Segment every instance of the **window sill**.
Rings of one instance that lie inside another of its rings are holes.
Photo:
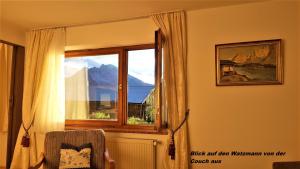
[[[84,129],[82,130],[93,129],[102,129],[106,132],[110,132],[125,133],[132,133],[149,134],[166,135],[168,135],[168,133],[167,129],[163,129],[157,130],[152,127],[154,126],[143,126],[145,127],[137,126],[131,126],[113,127],[109,127],[105,126],[101,127],[96,127],[80,126],[76,126],[66,125],[65,128],[67,130],[77,130]]]
[[[168,131],[165,129],[161,129],[160,131],[154,130],[137,129],[134,129],[130,128],[132,129],[122,128],[104,128],[103,127],[104,131],[108,132],[112,132],[127,133],[134,133],[147,134],[151,134],[166,135],[168,134]]]

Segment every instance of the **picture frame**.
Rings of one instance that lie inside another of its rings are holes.
[[[216,86],[226,86],[249,85],[274,85],[283,84],[283,66],[282,43],[282,39],[273,39],[271,40],[267,40],[244,42],[221,44],[216,44],[215,47],[216,81]]]

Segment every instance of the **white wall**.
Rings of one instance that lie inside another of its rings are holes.
[[[150,18],[145,19],[129,20],[128,21],[116,22],[101,24],[84,26],[76,27],[72,27],[67,29],[67,45],[66,50],[90,49],[95,48],[100,48],[120,46],[124,46],[140,44],[154,43],[154,32],[157,28]]]
[[[25,33],[27,31],[21,28],[16,25],[6,22],[2,20],[1,21],[1,16],[0,18],[0,39],[8,42],[23,46],[25,45]]]
[[[272,161],[284,161],[299,160],[300,156],[300,133],[300,87],[299,83],[300,79],[300,59],[298,59],[300,52],[298,45],[300,41],[299,23],[300,13],[300,5],[295,2],[266,2],[243,5],[192,11],[187,12],[188,28],[188,82],[189,106],[191,110],[189,122],[191,150],[198,151],[287,151],[286,157],[243,157],[239,158],[229,157],[215,158],[223,160],[221,164],[193,164],[192,169],[236,169],[240,168],[247,169],[271,169]],[[284,85],[252,86],[243,86],[215,87],[215,44],[245,41],[263,40],[278,38],[283,39],[284,53]],[[97,48],[130,45],[153,42],[155,37],[151,33],[157,28],[149,18],[136,20],[70,28],[67,31],[67,50],[90,48]],[[161,162],[166,136],[156,135],[116,133],[107,133],[113,137],[144,137],[162,140],[158,153],[158,169],[162,168]]]
[[[297,94],[299,87],[299,68],[298,50],[299,46],[297,36],[299,32],[298,25],[297,16],[299,9],[295,2],[267,2],[228,7],[194,11],[188,12],[188,59],[189,101],[191,112],[189,123],[191,146],[191,150],[197,151],[286,151],[287,155],[283,157],[244,157],[239,158],[229,157],[215,157],[210,159],[219,159],[223,160],[222,164],[193,164],[192,169],[216,169],[220,168],[225,169],[236,169],[240,168],[247,169],[271,169],[272,161],[295,160],[299,160],[297,135],[299,135],[299,93]],[[216,87],[215,82],[215,44],[248,41],[273,39],[278,38],[283,39],[284,61],[284,85],[252,86],[242,86]],[[194,157],[198,160],[202,157]]]
[[[16,25],[3,20],[3,10],[2,3],[0,0],[0,40],[3,40],[12,43],[24,46],[25,44],[25,30]]]

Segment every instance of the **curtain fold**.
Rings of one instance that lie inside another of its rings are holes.
[[[152,16],[152,18],[158,27],[161,29],[164,36],[164,41],[163,45],[164,53],[163,60],[164,66],[163,75],[164,79],[163,83],[164,89],[164,105],[165,109],[168,114],[168,122],[172,130],[179,126],[179,125],[183,120],[185,116],[185,112],[187,111],[187,91],[186,87],[187,77],[187,47],[186,26],[185,11],[178,11],[180,12],[175,12],[160,14],[156,14]],[[175,155],[175,160],[171,160],[167,152],[167,146],[166,149],[166,153],[164,163],[164,169],[187,169],[189,166],[188,160],[189,156],[188,150],[187,131],[187,127],[185,122],[184,124],[175,134],[175,144],[176,148]]]
[[[88,77],[88,69],[85,67],[80,70],[74,75],[70,77],[66,78],[65,82],[67,87],[66,88],[66,115],[66,119],[88,119],[89,109],[89,102],[88,98],[89,98],[88,92],[89,94]]]
[[[0,91],[1,95],[0,100],[0,144],[1,142],[0,149],[0,167],[5,167],[6,165],[7,144],[8,119],[8,115],[10,107],[11,82],[12,68],[13,48],[13,46],[2,43],[0,43]]]
[[[9,106],[10,94],[11,82],[12,66],[12,62],[13,46],[2,43],[0,43],[0,91],[1,95],[0,100],[0,132],[7,132],[8,122],[8,116]]]
[[[49,29],[32,31],[26,34],[26,43],[25,66],[22,117],[23,124],[25,128],[29,128],[30,142],[30,147],[23,147],[21,144],[21,140],[25,133],[23,126],[20,128],[11,166],[12,169],[27,168],[37,160],[37,156],[43,150],[43,138],[44,133],[54,130],[64,130],[65,111],[64,102],[65,102],[64,91],[64,57],[65,35],[65,28],[59,28],[57,29]]]

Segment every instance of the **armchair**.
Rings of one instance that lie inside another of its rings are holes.
[[[62,143],[66,143],[71,144],[77,146],[87,143],[92,143],[92,154],[93,154],[91,162],[91,168],[96,169],[103,169],[107,168],[111,169],[115,169],[115,161],[110,158],[107,150],[105,147],[105,138],[103,130],[81,130],[79,131],[75,130],[70,131],[56,131],[47,133],[45,138],[44,149],[44,153],[42,153],[36,165],[29,168],[32,169],[37,169],[43,164],[44,169],[59,169],[60,153],[60,148]],[[107,162],[108,166],[105,167],[105,159]]]
[[[300,161],[283,161],[279,162],[274,162],[273,165],[273,169],[300,169]]]

